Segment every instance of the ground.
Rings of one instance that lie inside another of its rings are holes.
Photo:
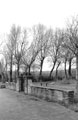
[[[78,113],[75,112],[66,108],[65,107],[60,105],[57,103],[47,102],[43,100],[37,99],[35,97],[27,95],[24,95],[24,93],[18,93],[18,92],[7,89],[0,89],[0,120],[78,120]]]

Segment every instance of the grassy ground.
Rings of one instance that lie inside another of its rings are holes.
[[[50,81],[49,76],[50,71],[44,71],[42,72],[43,80],[44,81]],[[65,76],[64,70],[59,70],[58,73],[58,80],[62,80],[66,77]],[[30,73],[35,77],[36,81],[37,80],[39,76],[39,72],[37,71],[33,72]],[[75,69],[72,69],[72,78],[75,79],[76,73]],[[56,71],[54,71],[52,75],[53,79],[50,80],[57,80],[55,79],[56,77]],[[68,75],[68,77],[69,77],[69,76]]]

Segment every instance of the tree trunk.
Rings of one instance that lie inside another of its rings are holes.
[[[65,72],[65,77],[67,80],[67,71],[66,67],[67,59],[65,59],[65,68],[64,66]]]
[[[10,67],[10,82],[12,82],[12,56],[11,54],[11,58]]]
[[[42,78],[42,71],[44,59],[44,57],[41,61],[40,68],[40,75],[39,73],[40,77],[41,78]],[[40,80],[41,80],[42,79],[40,79]]]
[[[15,81],[14,81],[16,84],[17,80],[17,75],[16,64],[15,65]]]
[[[31,66],[29,66],[28,71],[29,69],[28,73],[29,71],[29,76],[30,74]]]
[[[59,62],[56,68],[56,79],[58,76],[58,69],[61,63],[62,62]]]
[[[78,82],[78,55],[76,55],[76,79]]]
[[[72,59],[70,57],[69,62],[69,67],[68,72],[70,78],[72,76],[71,67]]]
[[[6,72],[6,80],[8,83],[8,79],[7,68],[7,60],[6,62],[5,68]]]
[[[49,76],[51,79],[52,74],[56,64],[56,61],[54,61],[53,66],[50,72]]]
[[[76,78],[77,82],[76,86],[77,96],[78,94],[78,55],[76,55]]]
[[[27,69],[29,68],[25,67],[25,74],[27,74]]]
[[[19,63],[18,61],[17,68],[17,74],[19,78],[19,66],[20,68]]]
[[[5,65],[6,71],[7,74],[7,61],[6,63],[6,67]]]

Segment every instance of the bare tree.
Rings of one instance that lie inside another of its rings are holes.
[[[31,67],[34,62],[35,61],[38,54],[40,50],[39,42],[40,42],[38,38],[39,38],[38,33],[36,26],[34,26],[32,30],[33,34],[33,39],[31,43],[31,44],[27,50],[27,51],[24,56],[23,55],[22,61],[25,67],[25,71],[26,73],[28,69],[29,73],[30,74]]]
[[[67,67],[68,58],[69,54],[69,50],[63,47],[62,46],[61,57],[62,63],[64,63],[64,68],[65,78],[67,79],[68,78]]]
[[[74,57],[74,55],[69,49],[68,52],[68,66],[69,64],[68,70],[68,74],[71,79],[72,76],[72,61]]]
[[[16,42],[19,36],[20,31],[19,33],[20,29],[20,27],[16,27],[14,24],[11,28],[10,34],[8,36],[7,48],[7,52],[9,56],[9,60],[10,70],[10,82],[12,82],[12,75],[13,65],[13,61],[15,50]]]
[[[58,59],[60,59],[60,54],[62,41],[63,37],[62,39],[62,31],[58,29],[57,29],[54,34],[53,37],[53,39],[51,39],[51,45],[49,53],[50,59],[50,60],[52,63],[52,68],[50,72],[49,77],[50,77],[50,79],[52,74]]]
[[[64,47],[64,45],[63,46],[62,44],[64,44],[63,40],[64,38],[65,40],[65,36],[64,35],[65,35],[65,31],[64,30],[62,35],[64,36],[61,38],[63,38],[62,41],[61,47],[60,59],[61,59],[62,64],[64,64],[64,68],[65,76],[66,79],[69,77],[72,77],[71,71],[72,61],[74,57],[74,56],[71,50],[69,50],[69,49]],[[68,72],[67,70],[67,66],[69,65]],[[70,76],[68,76],[68,75],[69,75]]]
[[[27,34],[26,30],[22,31],[24,32],[22,33],[21,29],[19,32],[19,37],[16,42],[15,54],[14,55],[15,59],[15,63],[17,66],[17,76],[19,76],[20,65],[22,64],[22,58],[25,54],[27,49],[28,42],[27,41]]]
[[[69,22],[67,28],[66,33],[64,37],[64,43],[63,43],[65,47],[72,51],[73,55],[74,54],[76,58],[76,72],[77,86],[77,91],[78,89],[78,18],[76,17],[77,18],[72,18],[71,22]]]
[[[43,29],[43,26],[38,29],[41,30],[42,28],[42,32],[38,35],[43,36],[39,38],[42,38],[39,40],[40,42],[39,41],[40,51],[37,57],[37,60],[40,64],[40,74],[39,74],[41,79],[42,75],[42,70],[44,61],[48,55],[49,53],[49,49],[51,45],[50,42],[50,38],[51,40],[53,36],[52,33],[53,33],[52,29]]]
[[[35,60],[38,54],[39,50],[37,48],[36,44],[31,43],[31,44],[27,51],[25,55],[23,56],[22,61],[25,66],[25,71],[26,73],[28,69],[29,76],[30,74],[31,67]]]
[[[61,64],[61,61],[59,60],[57,61],[56,72],[56,77],[55,75],[56,79],[58,79],[58,69]]]
[[[4,50],[2,53],[4,57],[4,60],[5,60],[5,66],[4,69],[5,69],[5,76],[6,76],[6,81],[8,81],[8,65],[9,65],[9,55],[8,52],[6,48]],[[6,47],[6,46],[5,46]],[[6,50],[6,51],[5,51]]]

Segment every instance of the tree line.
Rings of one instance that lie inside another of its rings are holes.
[[[64,63],[65,78],[67,79],[68,76],[69,75],[70,78],[72,75],[71,70],[72,62],[75,57],[76,61],[76,78],[78,81],[78,17],[76,16],[71,19],[70,22],[67,23],[66,28],[63,29],[57,28],[54,30],[52,28],[48,28],[45,26],[41,24],[35,25],[30,29],[22,29],[20,26],[12,25],[10,32],[7,36],[7,41],[4,47],[3,52],[5,59],[5,71],[7,74],[7,70],[9,66],[10,74],[10,82],[12,82],[13,66],[15,66],[16,72],[17,70],[16,74],[19,78],[19,74],[20,68],[24,68],[23,69],[26,74],[27,72],[30,74],[32,68],[39,69],[39,80],[41,80],[42,76],[43,65],[45,61],[46,57],[52,64],[51,65],[51,70],[49,74],[49,78],[51,78],[53,73],[54,69],[56,69],[56,79],[58,76],[58,69],[60,65]],[[67,62],[69,67],[68,70],[68,74],[66,68]],[[30,40],[31,42],[31,43],[29,42]]]

